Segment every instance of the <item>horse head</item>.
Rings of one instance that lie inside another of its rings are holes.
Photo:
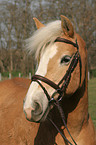
[[[43,25],[38,19],[34,18],[36,25],[38,29],[33,35],[32,37],[27,40],[27,46],[30,51],[30,52],[35,51],[36,56],[36,60],[37,58],[39,64],[35,76],[32,77],[32,81],[29,88],[24,101],[24,106],[23,106],[26,117],[29,121],[39,122],[45,120],[47,116],[50,111],[54,106],[53,103],[49,103],[53,100],[57,100],[58,96],[64,98],[69,98],[82,86],[85,76],[87,60],[86,50],[85,47],[85,43],[79,35],[75,32],[73,27],[72,24],[69,19],[64,16],[61,16],[61,22],[60,20],[49,23],[47,25]]]

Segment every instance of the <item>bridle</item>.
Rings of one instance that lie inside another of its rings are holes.
[[[70,64],[66,73],[63,78],[62,78],[58,84],[55,83],[47,78],[44,77],[40,75],[36,75],[32,76],[32,79],[31,80],[36,82],[40,85],[44,92],[49,102],[49,105],[53,103],[57,106],[61,115],[63,123],[64,123],[64,125],[66,128],[69,134],[75,145],[77,145],[73,138],[72,137],[69,131],[65,122],[64,115],[63,111],[60,105],[59,104],[59,103],[62,99],[63,95],[66,91],[67,86],[68,87],[71,77],[72,72],[73,72],[76,67],[78,63],[79,60],[80,74],[80,84],[81,82],[82,68],[81,59],[79,51],[79,47],[76,39],[76,43],[73,42],[69,40],[62,38],[58,37],[54,42],[60,42],[70,44],[77,48],[77,50],[73,56]],[[45,83],[54,89],[55,89],[55,91],[52,95],[51,98],[48,92],[45,88],[41,83],[42,82],[44,82]],[[69,142],[69,141],[61,132],[51,119],[49,119],[51,122],[60,133],[65,140],[71,145],[73,144]],[[59,94],[57,99],[55,100],[54,96],[58,93]]]
[[[81,75],[82,70],[81,72],[82,67],[81,62],[81,58],[79,52],[79,47],[77,43],[77,39],[75,44],[74,42],[73,42],[69,40],[62,38],[58,37],[55,41],[56,42],[61,42],[65,43],[70,44],[77,48],[77,50],[75,54],[73,56],[72,60],[66,73],[63,78],[62,78],[58,84],[55,83],[47,78],[44,77],[40,75],[36,75],[32,76],[32,79],[31,80],[36,82],[40,85],[47,97],[49,101],[49,103],[53,102],[55,101],[54,97],[57,92],[59,94],[58,99],[59,102],[62,98],[62,94],[66,91],[66,87],[67,88],[70,81],[71,75],[77,65],[79,59],[80,71],[80,84],[81,82],[81,77],[82,73]],[[45,83],[50,86],[56,90],[52,95],[50,98],[50,96],[45,88],[41,83],[40,81],[44,82]],[[62,85],[60,88],[61,83]]]

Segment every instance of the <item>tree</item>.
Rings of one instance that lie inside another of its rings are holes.
[[[0,25],[0,32],[1,30],[0,37],[1,37],[0,42],[0,46],[2,49],[0,50],[2,54],[2,58],[0,58],[0,62],[2,69],[0,70],[4,71],[8,71],[17,70],[27,73],[31,70],[34,72],[34,68],[36,63],[34,59],[34,56],[28,56],[26,52],[25,54],[24,47],[24,41],[25,39],[30,37],[35,30],[35,26],[34,22],[32,18],[36,17],[44,24],[48,22],[56,19],[60,19],[60,15],[62,14],[66,16],[71,20],[76,31],[82,36],[86,43],[87,44],[88,52],[89,70],[95,68],[96,68],[96,57],[95,52],[96,54],[95,42],[95,38],[96,30],[95,32],[96,16],[94,15],[96,12],[96,8],[95,10],[96,5],[95,1],[91,0],[91,1],[87,0],[83,1],[84,0],[77,0],[79,1],[73,0],[68,0],[70,1],[64,0],[13,0],[12,2],[10,1],[6,1],[1,3],[0,12],[1,12],[0,19],[1,24]],[[5,53],[7,53],[8,60],[10,60],[7,65],[10,66],[10,70],[9,67],[4,66],[5,65],[6,60],[3,53],[7,52]]]

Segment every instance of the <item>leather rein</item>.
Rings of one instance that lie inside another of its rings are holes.
[[[59,111],[63,122],[71,138],[75,145],[77,145],[70,133],[65,122],[65,118],[64,120],[65,117],[62,109],[59,103],[62,99],[64,93],[66,92],[66,88],[68,87],[71,77],[72,72],[73,72],[76,67],[78,63],[79,60],[80,74],[80,84],[81,82],[81,77],[82,73],[81,75],[82,70],[80,69],[82,69],[81,58],[79,52],[79,47],[76,39],[76,43],[73,42],[69,40],[62,38],[58,37],[54,42],[60,42],[70,44],[74,46],[76,49],[77,47],[77,49],[76,53],[72,56],[72,59],[67,71],[66,72],[64,76],[59,82],[58,84],[55,83],[47,78],[44,77],[40,75],[36,75],[32,76],[32,79],[30,80],[37,82],[43,90],[49,102],[49,105],[53,103],[55,105],[56,105]],[[44,82],[45,83],[54,89],[55,89],[55,92],[53,93],[51,97],[50,96],[48,92],[45,88],[41,83],[42,82]],[[55,124],[50,118],[48,118],[50,121],[61,135],[70,145],[72,145],[72,144],[62,133]],[[53,97],[57,94],[59,94],[57,99],[56,99]]]

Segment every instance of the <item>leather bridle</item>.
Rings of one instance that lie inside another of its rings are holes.
[[[63,78],[62,78],[58,84],[55,83],[47,78],[44,77],[40,75],[36,75],[32,76],[32,79],[31,80],[36,82],[40,85],[44,92],[49,102],[49,105],[53,103],[58,107],[60,113],[64,124],[68,132],[71,137],[71,138],[75,144],[76,145],[77,145],[73,138],[72,137],[69,131],[65,122],[63,113],[61,112],[63,112],[61,107],[60,107],[59,103],[62,99],[63,95],[66,91],[67,86],[68,87],[71,77],[72,72],[73,72],[76,67],[78,63],[79,60],[80,72],[80,84],[81,82],[82,68],[81,59],[79,51],[79,47],[76,39],[76,43],[73,42],[69,40],[62,38],[58,37],[54,42],[59,42],[66,43],[72,45],[76,48],[77,48],[77,51],[75,53],[72,57],[72,59],[67,71]],[[52,95],[51,98],[48,92],[42,84],[41,82],[44,82],[45,83],[54,89],[55,89],[55,91]],[[51,119],[49,119],[51,122],[56,128],[60,133],[65,140],[71,145],[72,145],[60,131],[56,125],[55,125]],[[54,97],[57,93],[59,94],[57,99],[55,101]]]
[[[66,73],[63,78],[62,78],[58,84],[55,83],[47,78],[44,77],[40,75],[36,75],[32,76],[31,80],[36,82],[40,85],[47,97],[49,102],[50,103],[55,101],[54,97],[57,92],[59,94],[58,98],[59,102],[62,98],[62,94],[66,91],[66,87],[67,88],[70,81],[71,75],[77,65],[79,59],[80,71],[80,84],[81,82],[81,71],[82,73],[81,68],[82,70],[81,62],[81,58],[79,52],[79,47],[77,43],[77,39],[75,44],[74,42],[73,42],[69,40],[62,38],[58,37],[55,41],[56,42],[61,42],[65,43],[70,44],[77,48],[77,50],[75,54],[73,55],[72,60]],[[41,81],[45,83],[51,87],[56,90],[52,95],[50,98],[50,96],[45,88],[41,83],[40,81]],[[61,83],[62,85],[60,88]]]

